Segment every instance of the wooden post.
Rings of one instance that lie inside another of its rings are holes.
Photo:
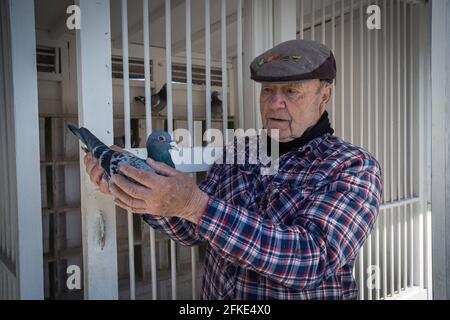
[[[78,104],[80,125],[88,128],[106,144],[113,144],[113,116],[112,93],[111,50],[110,17],[110,5],[109,0],[77,0],[81,13],[81,29],[77,31],[76,41],[77,51]],[[111,197],[103,195],[90,181],[85,171],[84,163],[80,160],[81,180],[81,199],[83,250],[84,274],[84,293],[86,299],[118,299],[117,252],[115,206]],[[81,150],[80,159],[83,159],[84,154]]]

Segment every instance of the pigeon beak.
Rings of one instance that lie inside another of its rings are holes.
[[[171,142],[169,143],[171,147],[171,149],[173,149],[177,151],[181,150],[177,147],[177,146],[176,142],[172,140],[173,141],[169,141]]]

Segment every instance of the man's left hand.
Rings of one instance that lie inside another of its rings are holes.
[[[133,183],[128,179],[120,175],[114,175],[112,180],[114,184],[110,188],[111,192],[115,197],[115,203],[119,206],[134,213],[143,214],[148,214],[167,217],[171,216],[175,216],[186,219],[197,224],[203,211],[205,210],[208,200],[208,195],[199,189],[195,182],[190,176],[179,171],[161,162],[155,161],[149,158],[146,162],[160,174],[140,170],[130,166],[122,166],[120,170],[122,174],[139,183]]]

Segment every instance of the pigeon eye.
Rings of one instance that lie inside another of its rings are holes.
[[[165,139],[163,136],[159,136],[159,140],[162,141],[166,140]]]

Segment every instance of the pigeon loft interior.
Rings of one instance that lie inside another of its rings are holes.
[[[373,153],[384,168],[383,200],[377,224],[357,258],[354,271],[361,299],[427,299],[450,296],[450,270],[446,264],[450,259],[445,249],[449,247],[448,183],[450,139],[448,132],[450,55],[442,55],[450,49],[450,3],[442,0],[89,0],[1,0],[0,5],[0,54],[2,59],[0,97],[0,153],[2,157],[0,195],[0,299],[199,299],[206,245],[183,247],[153,230],[139,217],[114,206],[113,201],[96,190],[83,172],[82,152],[78,141],[67,128],[68,123],[86,127],[107,144],[117,144],[144,158],[146,138],[152,131],[184,128],[200,136],[208,127],[220,130],[262,128],[259,106],[260,85],[250,80],[249,63],[262,52],[287,39],[309,39],[324,43],[335,52],[338,73],[328,110],[336,135]],[[192,175],[199,183],[205,176],[209,166],[202,164],[176,168]],[[381,29],[368,29],[367,20],[372,4],[380,9]],[[67,281],[73,266],[82,270],[81,289],[68,289]],[[376,288],[364,286],[373,274],[368,270],[376,265],[380,277]],[[191,146],[184,140],[179,147],[201,152],[206,144]],[[77,12],[81,13],[81,24],[76,26]]]

